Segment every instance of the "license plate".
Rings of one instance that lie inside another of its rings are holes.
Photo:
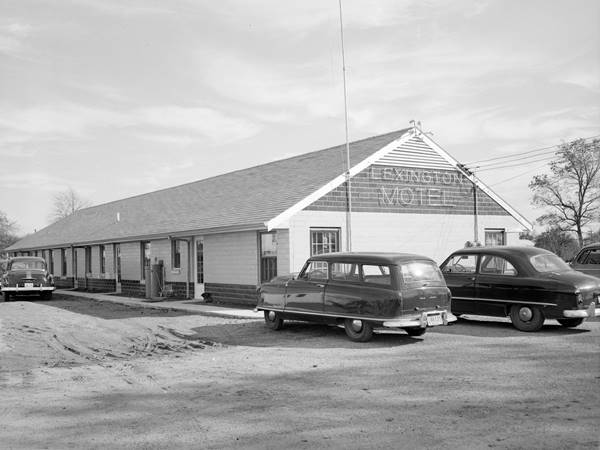
[[[432,315],[427,315],[426,320],[427,318],[427,324],[428,326],[432,326],[443,325],[443,319],[441,314],[430,314]]]
[[[28,282],[24,283],[24,287],[27,288],[32,288],[34,287],[34,283],[26,283]]]

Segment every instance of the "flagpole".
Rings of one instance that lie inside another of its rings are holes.
[[[346,146],[346,198],[347,202],[346,219],[346,251],[352,251],[352,227],[351,218],[352,206],[351,193],[350,170],[350,155],[348,129],[348,115],[347,100],[346,77],[346,73],[344,47],[343,20],[342,19],[342,0],[339,0],[340,29],[341,41],[342,65],[343,79],[344,101],[345,130]]]

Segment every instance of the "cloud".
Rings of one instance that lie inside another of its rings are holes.
[[[69,138],[81,139],[89,137],[94,131],[108,128],[124,130],[130,130],[139,137],[160,142],[187,143],[201,139],[207,139],[214,143],[228,143],[247,138],[258,133],[261,128],[259,124],[243,117],[231,115],[211,108],[197,107],[185,107],[170,105],[121,110],[88,107],[70,103],[62,103],[55,105],[45,105],[20,109],[16,108],[0,110],[0,130],[4,129],[5,136],[10,136],[10,141],[5,140],[4,144],[17,143],[31,140]]]
[[[5,21],[0,24],[0,53],[2,53],[15,56],[21,53],[24,49],[24,42],[31,34],[34,28],[30,25],[25,23],[14,21]]]

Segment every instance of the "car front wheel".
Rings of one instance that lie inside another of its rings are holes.
[[[535,307],[522,305],[513,305],[510,311],[510,317],[513,324],[519,331],[531,332],[538,331],[542,326],[544,322],[544,316],[541,310]]]
[[[350,340],[357,342],[365,342],[369,341],[372,337],[373,333],[373,328],[370,324],[365,322],[365,321],[353,319],[345,319],[344,325],[345,331]]]
[[[264,311],[264,317],[267,327],[273,330],[279,330],[283,327],[284,321],[281,317],[280,314],[274,311]]]
[[[583,318],[568,318],[566,319],[557,319],[558,322],[563,326],[569,328],[576,327],[582,324],[584,320]]]

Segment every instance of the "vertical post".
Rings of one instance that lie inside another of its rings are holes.
[[[475,182],[475,180],[473,180],[473,193],[474,203],[473,207],[474,215],[474,243],[478,243],[479,242],[478,235],[478,216],[477,195],[477,186]]]
[[[346,73],[344,47],[343,22],[342,17],[342,0],[339,0],[340,25],[341,39],[342,66],[343,78],[344,102],[345,127],[346,149],[346,170],[345,174],[346,178],[346,201],[347,205],[346,212],[346,251],[352,251],[352,230],[351,215],[352,207],[351,192],[350,169],[350,155],[348,131],[348,117],[346,79]]]

